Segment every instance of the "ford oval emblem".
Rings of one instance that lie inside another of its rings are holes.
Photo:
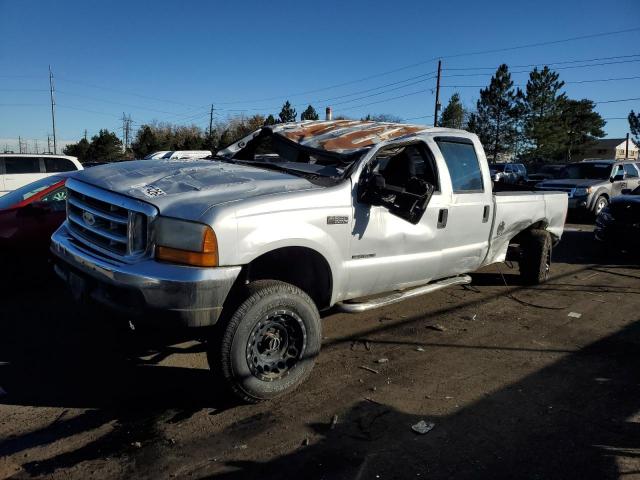
[[[96,220],[93,214],[87,211],[84,211],[82,215],[83,220],[87,225],[92,226],[96,223]]]

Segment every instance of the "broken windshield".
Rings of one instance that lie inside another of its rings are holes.
[[[360,156],[361,152],[343,154],[304,146],[272,132],[270,128],[265,127],[256,135],[244,145],[240,144],[240,149],[231,155],[222,155],[229,159],[242,163],[247,163],[259,167],[271,169],[285,170],[297,175],[333,178],[337,180],[342,178],[350,165]]]

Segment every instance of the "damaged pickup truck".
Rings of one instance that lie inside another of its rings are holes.
[[[319,353],[322,339],[319,312],[333,307],[348,312],[362,311],[449,286],[471,282],[466,274],[488,264],[505,261],[508,251],[519,260],[520,274],[527,283],[543,282],[549,274],[552,246],[560,240],[567,211],[566,192],[494,192],[483,148],[476,136],[463,131],[412,125],[341,120],[292,123],[265,127],[221,151],[211,160],[127,162],[96,167],[68,180],[67,220],[51,237],[57,272],[68,284],[75,297],[128,312],[133,320],[159,323],[175,317],[189,327],[209,327],[208,355],[210,367],[228,388],[245,401],[262,401],[292,390],[308,376]]]

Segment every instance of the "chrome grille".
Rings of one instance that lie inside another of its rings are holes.
[[[83,183],[73,179],[69,179],[66,184],[68,193],[67,202],[67,222],[69,230],[76,239],[92,249],[109,256],[125,260],[134,260],[144,256],[149,250],[151,242],[150,225],[156,213],[155,208],[143,202],[106,191]]]

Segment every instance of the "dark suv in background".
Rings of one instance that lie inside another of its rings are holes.
[[[490,172],[492,181],[497,183],[514,184],[522,184],[526,181],[527,175],[526,167],[520,163],[506,163],[502,164],[498,163],[489,164]]]
[[[562,191],[567,192],[569,196],[569,208],[574,211],[580,211],[589,212],[597,216],[610,202],[615,197],[621,195],[623,190],[632,190],[640,186],[640,169],[634,161],[598,160],[590,160],[577,163],[569,164],[562,170],[557,179],[547,180],[536,184],[536,189]]]

